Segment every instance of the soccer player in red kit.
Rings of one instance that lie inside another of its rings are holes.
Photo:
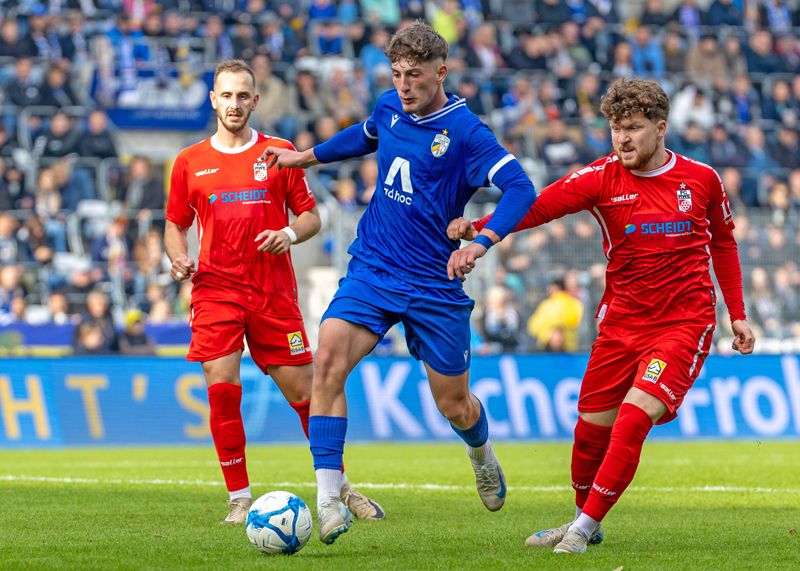
[[[172,263],[171,274],[176,281],[193,280],[190,319],[192,338],[187,360],[200,361],[208,387],[211,432],[229,494],[229,513],[223,523],[244,523],[252,501],[245,459],[245,434],[240,407],[242,395],[240,364],[246,336],[252,358],[264,373],[270,375],[299,417],[307,437],[309,405],[313,375],[312,356],[297,299],[297,287],[290,254],[290,246],[313,237],[320,229],[320,215],[302,169],[270,169],[259,158],[267,146],[295,149],[289,141],[260,134],[248,126],[248,119],[258,103],[253,73],[245,61],[229,60],[217,65],[210,99],[218,120],[215,135],[181,151],[174,163],[166,215],[165,248]],[[343,478],[342,499],[357,517],[381,520],[384,511],[377,504],[356,491]],[[187,232],[197,218],[200,247],[198,265],[188,255]],[[297,218],[290,226],[287,209]]]
[[[600,523],[633,479],[644,441],[653,425],[673,420],[685,395],[697,377],[710,348],[715,324],[715,289],[708,270],[710,258],[730,315],[734,349],[745,355],[754,351],[754,337],[746,320],[742,294],[742,278],[729,203],[719,176],[711,167],[667,150],[664,145],[669,109],[669,98],[655,82],[638,79],[619,79],[609,89],[600,106],[611,127],[614,153],[547,186],[516,230],[534,227],[583,209],[592,213],[602,229],[604,251],[608,260],[606,290],[596,314],[600,324],[580,390],[571,466],[577,516],[572,522],[533,534],[525,541],[528,546],[553,548],[555,553],[581,553],[604,538]],[[469,246],[452,253],[448,269],[450,277],[465,278],[475,260]],[[462,218],[452,221],[448,229],[450,239],[473,238],[487,223],[489,216],[472,223]]]

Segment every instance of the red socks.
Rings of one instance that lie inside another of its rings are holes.
[[[309,435],[308,423],[309,425],[309,419],[310,401],[301,401],[303,402],[289,403],[290,405],[295,411],[299,416],[303,431],[307,439]]]
[[[599,426],[588,422],[579,417],[574,433],[574,441],[572,452],[571,470],[572,474],[572,486],[575,490],[576,506],[581,510],[589,496],[591,488],[608,448],[611,435],[612,427]]]
[[[231,383],[221,382],[211,385],[208,389],[208,397],[210,408],[210,429],[228,491],[237,491],[249,486],[249,482],[246,468],[245,449],[246,440],[241,411],[242,387]]]
[[[644,441],[653,425],[652,420],[641,408],[625,402],[620,408],[618,416],[611,430],[610,444],[596,476],[588,498],[583,507],[583,513],[599,522],[614,505],[633,479],[639,462],[641,451]]]

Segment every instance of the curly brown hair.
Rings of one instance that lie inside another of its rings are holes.
[[[412,24],[397,31],[390,40],[384,51],[391,62],[405,61],[413,65],[429,62],[439,59],[446,60],[449,48],[446,40],[429,25],[419,20]]]
[[[655,81],[636,78],[620,78],[613,83],[603,97],[600,108],[602,114],[612,123],[616,123],[633,115],[640,112],[651,121],[656,122],[662,120],[667,120],[670,106],[669,98],[661,87]]]
[[[214,72],[213,85],[216,85],[217,78],[222,73],[228,72],[232,73],[245,72],[249,74],[253,81],[253,86],[256,83],[254,74],[251,68],[244,60],[238,59],[224,60],[216,66]]]

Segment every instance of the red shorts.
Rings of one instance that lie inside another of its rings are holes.
[[[656,424],[662,424],[676,418],[678,408],[697,377],[708,353],[712,341],[714,324],[689,323],[664,328],[642,329],[633,329],[617,325],[603,324],[597,339],[593,346],[586,372],[582,382],[578,405],[579,412],[601,412],[619,407],[631,387],[635,387],[656,397],[666,405],[667,411]]]
[[[253,360],[266,375],[268,365],[303,365],[313,362],[313,357],[303,323],[302,316],[292,317],[276,316],[249,310],[238,304],[220,301],[201,300],[192,302],[192,310],[190,323],[192,337],[187,360],[205,362],[227,355],[244,348],[243,338],[247,338],[247,343]]]

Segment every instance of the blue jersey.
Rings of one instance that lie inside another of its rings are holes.
[[[447,263],[451,252],[459,247],[459,242],[447,238],[446,229],[450,221],[463,215],[465,205],[477,189],[488,184],[493,174],[515,158],[498,143],[490,129],[467,108],[465,100],[451,94],[444,108],[422,117],[404,112],[396,90],[391,90],[381,96],[372,115],[361,125],[368,138],[377,140],[378,180],[376,190],[359,223],[357,237],[348,250],[352,256],[404,279],[441,287],[461,287],[461,281],[447,279]]]

